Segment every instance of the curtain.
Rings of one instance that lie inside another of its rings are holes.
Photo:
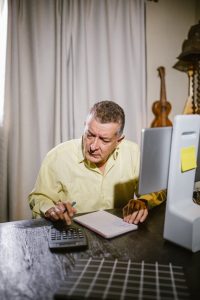
[[[7,195],[1,196],[8,209],[9,220],[26,219],[32,217],[27,201],[27,196],[33,187],[43,158],[50,149],[59,143],[69,139],[80,137],[83,131],[84,121],[90,107],[97,101],[109,99],[118,103],[124,108],[126,115],[126,122],[125,135],[129,139],[139,142],[141,128],[146,125],[145,38],[145,4],[143,0],[103,0],[99,1],[93,0],[8,0],[8,39],[7,52],[4,131],[6,135],[5,141],[7,157],[5,161],[7,172],[6,179]]]
[[[0,221],[6,221],[7,219],[7,215],[6,188],[7,178],[6,180],[7,168],[6,160],[7,158],[6,136],[6,131],[3,127],[2,120],[3,122],[3,112],[5,93],[5,72],[6,52],[7,30],[7,15],[8,15],[7,11],[8,9],[6,0],[0,0]]]

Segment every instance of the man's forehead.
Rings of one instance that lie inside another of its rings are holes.
[[[84,128],[94,134],[98,134],[100,136],[111,137],[117,133],[119,128],[119,124],[117,123],[109,122],[111,123],[104,123],[98,122],[98,121],[94,119],[91,119],[86,122],[86,128]]]

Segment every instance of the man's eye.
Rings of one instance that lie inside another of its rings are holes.
[[[109,143],[111,141],[107,140],[103,140],[105,139],[101,140],[105,143]]]
[[[87,138],[92,138],[94,136],[92,134],[88,133],[87,136]]]

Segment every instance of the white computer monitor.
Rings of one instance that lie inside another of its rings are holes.
[[[200,130],[200,115],[179,115],[174,118],[172,138],[170,155],[169,174],[167,190],[167,197],[164,228],[164,238],[172,242],[195,252],[200,250],[200,205],[199,205],[193,201],[193,192],[195,177],[195,171]]]
[[[197,159],[197,166],[195,174],[195,182],[200,182],[200,142],[198,146]]]
[[[170,155],[171,143],[172,131],[172,127],[158,127],[156,128],[148,128],[142,129],[141,138],[141,152],[140,163],[139,186],[138,193],[141,195],[159,191],[167,188],[168,180],[168,175]]]
[[[163,235],[165,239],[184,247],[194,252],[200,251],[200,205],[193,202],[193,194],[194,182],[198,180],[198,167],[195,171],[195,162],[197,159],[197,165],[200,158],[199,152],[200,120],[200,115],[179,115],[174,118],[173,129],[169,127],[159,128],[151,128],[142,130],[141,157],[139,184],[139,193],[142,194],[154,192],[167,188],[167,196],[165,216],[164,229]],[[187,168],[183,168],[183,164],[187,166]],[[183,156],[183,152],[186,154]]]

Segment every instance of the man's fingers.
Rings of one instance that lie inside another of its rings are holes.
[[[44,215],[52,221],[56,221],[60,218],[59,217],[55,211],[51,209],[51,210],[46,213],[46,214]]]
[[[125,221],[131,224],[132,222],[133,224],[138,214],[138,212],[134,212],[134,213],[128,215],[124,218],[124,222]]]
[[[71,219],[74,215],[76,213],[76,209],[72,206],[70,202],[66,202],[66,203],[59,201],[55,206],[51,208],[45,213],[45,217],[51,220],[51,221],[55,221],[59,220],[66,221],[66,222],[69,226],[71,223]]]
[[[70,202],[66,202],[65,205],[67,211],[69,216],[72,217],[73,217],[76,212],[76,209],[72,206]]]
[[[63,216],[64,216],[64,220],[66,221],[67,225],[71,225],[72,221],[71,223],[71,218],[68,213],[69,212],[65,212]]]
[[[144,222],[148,215],[148,211],[149,210],[145,209],[143,215],[140,220],[140,222]]]
[[[146,218],[148,214],[148,210],[146,209],[142,209],[138,211],[135,211],[135,212],[124,217],[124,221],[129,222],[127,223],[133,224],[131,223],[138,224],[140,222],[144,222],[144,221]]]
[[[57,203],[55,208],[59,209],[59,213],[60,212],[64,213],[66,209],[65,204],[59,201],[58,203]]]
[[[145,210],[141,209],[143,210],[139,210],[136,215],[134,214],[133,213],[129,221],[131,223],[137,224],[142,221],[144,217],[145,220],[145,214],[144,216]]]
[[[133,213],[143,209],[146,209],[146,206],[144,202],[140,200],[134,199],[130,199],[132,200],[129,200],[128,204],[124,207],[123,211],[123,215],[125,216],[128,215],[133,214]]]
[[[58,217],[58,219],[63,220],[64,222],[65,218],[64,215],[65,209],[64,205],[62,206],[60,206],[56,205],[55,208],[55,212]]]
[[[130,199],[128,203],[123,209],[123,213],[124,221],[131,223],[137,224],[140,222],[144,222],[148,214],[148,210],[145,202],[139,199]]]
[[[64,218],[67,224],[70,225],[71,223],[71,219],[74,215],[76,213],[76,209],[72,206],[70,202],[65,202],[67,203],[64,203],[66,209],[64,214]]]

